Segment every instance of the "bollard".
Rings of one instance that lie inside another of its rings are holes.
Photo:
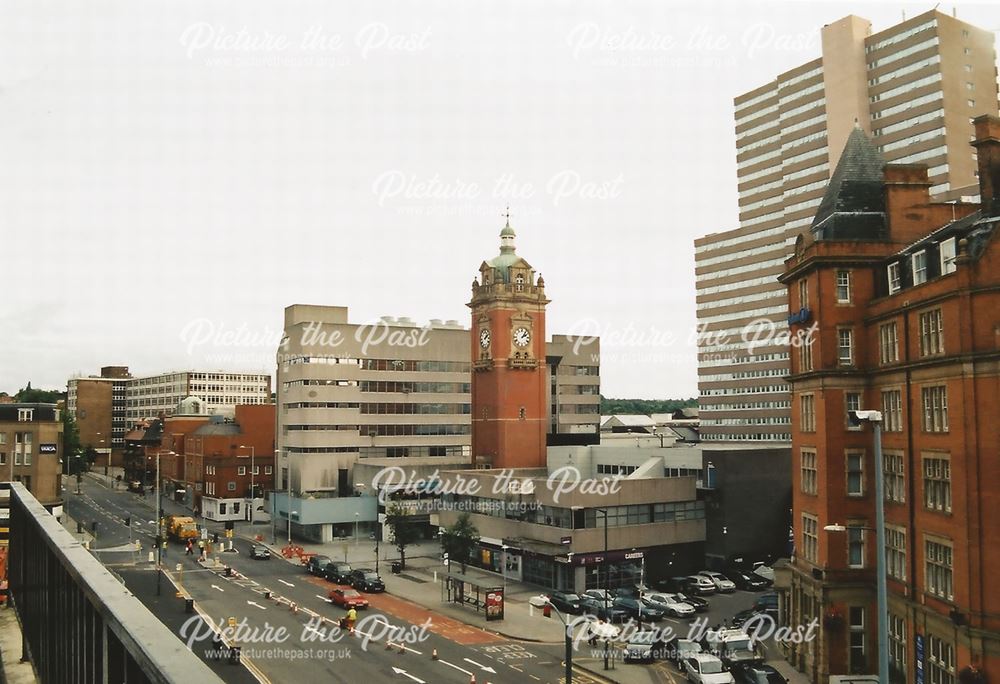
[[[432,659],[434,660],[438,660],[438,656],[436,648],[432,650]]]
[[[232,567],[226,566],[224,573],[226,577],[232,577],[233,573]]]
[[[240,664],[240,655],[241,647],[237,646],[232,646],[229,651],[229,664]]]
[[[264,598],[269,601],[272,597],[272,593],[269,589],[265,589],[264,592]]]
[[[406,650],[406,649],[405,645],[401,642],[398,646],[400,655],[401,654],[405,654]]]
[[[386,643],[386,649],[384,650],[391,650],[393,645],[391,641],[387,640]]]
[[[189,614],[194,613],[194,602],[193,598],[185,598],[185,613]]]

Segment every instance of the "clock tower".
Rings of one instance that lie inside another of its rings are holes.
[[[545,308],[549,301],[545,298],[544,281],[525,260],[515,254],[515,235],[508,222],[500,234],[500,254],[479,266],[480,277],[472,282],[471,317],[472,373],[472,455],[474,465],[496,468],[544,467],[546,463],[546,436],[548,431]]]

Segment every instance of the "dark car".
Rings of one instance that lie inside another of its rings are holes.
[[[765,614],[753,608],[752,608],[737,612],[729,622],[734,627],[743,627],[752,617],[763,615]],[[765,621],[765,627],[768,622]]]
[[[322,576],[325,568],[331,561],[329,557],[322,555],[314,555],[308,558],[306,565],[306,570],[313,575]]]
[[[740,569],[731,569],[722,573],[735,584],[738,589],[750,591],[758,591],[768,588],[768,583],[764,578],[752,572]]]
[[[774,667],[764,664],[753,664],[751,665],[733,665],[730,671],[734,678],[737,684],[787,684],[787,680]]]
[[[703,612],[707,611],[709,607],[709,603],[707,600],[700,597],[685,593],[674,593],[675,597],[679,600],[692,606],[696,612]]]
[[[350,586],[357,590],[372,593],[385,592],[385,585],[379,576],[373,571],[369,569],[354,569],[350,574]]]
[[[324,576],[328,581],[340,584],[350,584],[349,577],[352,571],[350,564],[342,561],[331,561],[324,569]]]
[[[584,614],[592,615],[600,619],[614,623],[619,623],[624,621],[626,617],[626,612],[618,608],[614,607],[613,602],[609,601],[606,610],[604,601],[595,597],[585,595],[580,598],[581,609]]]
[[[759,612],[764,612],[777,621],[778,615],[778,595],[774,592],[769,592],[758,596],[753,608]]]
[[[252,544],[250,547],[250,557],[256,560],[260,559],[267,560],[271,560],[271,552],[267,547],[261,544]]]
[[[549,600],[553,607],[564,613],[577,614],[582,613],[581,599],[579,595],[568,592],[554,591],[549,594]]]
[[[655,622],[663,619],[665,614],[663,610],[652,603],[638,599],[623,597],[617,597],[614,602],[614,607],[624,611],[628,617],[640,621]]]

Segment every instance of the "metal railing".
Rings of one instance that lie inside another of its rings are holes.
[[[21,625],[25,655],[29,657],[42,683],[149,683],[160,684],[222,681],[96,559],[18,482],[11,485],[9,574],[10,600]]]

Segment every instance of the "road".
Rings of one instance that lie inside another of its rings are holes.
[[[399,682],[403,684],[468,684],[474,675],[477,683],[556,684],[565,682],[561,648],[512,641],[439,614],[395,596],[385,594],[369,595],[371,607],[359,615],[359,633],[352,637],[335,627],[344,611],[325,600],[332,585],[279,558],[256,560],[249,558],[247,541],[236,539],[233,552],[218,553],[219,563],[198,564],[196,556],[186,556],[180,543],[170,544],[163,561],[171,576],[193,600],[202,618],[177,625],[185,604],[166,580],[162,590],[168,599],[150,606],[185,641],[205,619],[217,626],[229,626],[231,619],[238,626],[236,642],[241,646],[244,661],[270,681]],[[138,588],[137,592],[152,592],[155,582],[135,580],[134,574],[156,575],[145,559],[155,533],[152,497],[143,498],[122,489],[111,489],[85,477],[79,495],[67,490],[67,513],[88,528],[97,521],[97,537],[92,546],[96,555]],[[573,682],[589,684],[600,681],[582,671],[574,671]],[[195,650],[212,650],[211,637],[206,635],[194,645]],[[144,551],[135,555],[127,544],[139,538]],[[173,512],[176,505],[165,500],[165,513]],[[210,532],[222,527],[208,522]],[[131,530],[123,523],[131,517]]]

